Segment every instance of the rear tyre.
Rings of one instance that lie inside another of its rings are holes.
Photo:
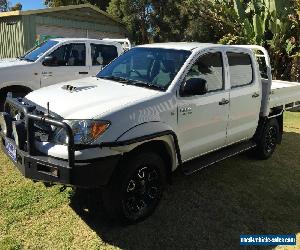
[[[124,224],[131,224],[139,222],[150,216],[155,210],[161,199],[165,184],[166,176],[164,162],[160,156],[153,152],[136,152],[130,158],[122,162],[118,168],[116,173],[113,177],[109,186],[103,193],[104,206],[108,214],[113,218]]]
[[[280,131],[278,121],[275,119],[270,119],[265,126],[261,137],[257,147],[256,149],[256,153],[259,158],[264,160],[270,158],[274,152],[276,148],[279,139],[279,135]]]

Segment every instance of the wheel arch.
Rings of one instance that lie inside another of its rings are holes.
[[[283,121],[284,109],[281,107],[276,107],[272,109],[271,110],[270,114],[268,118],[269,119],[276,119],[278,123],[279,127],[279,133],[278,144],[281,144],[282,140],[283,130],[284,124],[283,126]]]
[[[125,157],[126,158],[135,154],[141,151],[150,151],[155,153],[159,155],[163,160],[165,164],[167,180],[171,183],[171,176],[172,172],[176,167],[176,155],[173,154],[173,151],[170,145],[166,141],[161,138],[157,138],[159,139],[155,139],[148,141],[147,141],[139,145],[138,145],[124,155]]]
[[[258,124],[258,126],[255,134],[253,138],[256,142],[260,141],[260,139],[264,130],[265,127],[270,120],[274,119],[278,122],[279,128],[279,134],[277,142],[277,144],[281,144],[283,135],[283,126],[284,128],[283,121],[283,117],[284,111],[279,109],[274,109],[270,114],[270,116],[266,117],[260,117]]]
[[[166,165],[167,169],[168,176],[182,163],[181,160],[180,150],[176,133],[169,126],[164,123],[160,122],[149,122],[140,124],[129,129],[120,136],[118,138],[116,142],[119,146],[114,149],[123,153],[125,158],[129,155],[133,154],[140,150],[146,150],[153,151],[159,154],[163,159]]]
[[[10,92],[14,93],[23,94],[19,96],[24,97],[22,96],[26,95],[32,91],[32,89],[26,86],[20,85],[10,85],[12,86],[7,86],[0,89],[0,111],[4,110],[4,107],[7,95]]]
[[[0,94],[1,96],[9,92],[15,92],[28,93],[32,91],[33,91],[33,89],[25,85],[11,85],[3,87],[0,90]]]

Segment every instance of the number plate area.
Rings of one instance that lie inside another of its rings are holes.
[[[8,141],[5,141],[5,147],[8,154],[12,159],[12,160],[16,162],[17,158],[17,150],[15,146],[16,145],[14,145]]]

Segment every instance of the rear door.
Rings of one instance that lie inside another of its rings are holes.
[[[101,69],[107,65],[118,56],[118,50],[116,46],[112,45],[103,44],[91,43],[90,46],[91,55],[90,53],[91,60],[90,73],[91,75],[95,75],[101,71]]]
[[[226,144],[231,144],[246,139],[251,138],[255,133],[258,124],[261,102],[261,85],[259,81],[260,80],[256,70],[256,64],[254,60],[253,55],[244,50],[237,50],[239,49],[226,52],[228,61],[230,84],[231,88],[230,93],[230,109]]]
[[[41,79],[41,86],[43,87],[60,82],[63,82],[78,79],[85,77],[89,75],[89,68],[86,63],[87,51],[85,43],[72,43],[68,44],[64,44],[52,52],[48,56],[53,57],[51,64],[47,66],[42,65]]]

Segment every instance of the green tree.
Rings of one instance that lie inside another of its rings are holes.
[[[4,12],[9,10],[9,4],[8,0],[0,0],[0,12]]]
[[[181,12],[181,0],[132,0],[134,1],[126,0],[112,0],[107,10],[110,14],[121,19],[126,24],[128,29],[132,35],[133,40],[138,43],[140,43],[174,41],[181,41],[185,40],[185,31],[188,20],[187,15]]]
[[[11,7],[10,10],[13,11],[22,10],[22,6],[23,7],[21,3],[16,3],[15,6]]]
[[[90,4],[95,5],[101,9],[104,10],[108,7],[110,0],[44,0],[44,4],[49,7],[57,7],[61,6],[74,5],[90,3]]]
[[[231,19],[234,18],[234,25],[237,29],[231,33],[224,36],[220,41],[222,43],[230,44],[239,43],[264,45],[269,51],[273,65],[273,77],[290,80],[291,76],[292,58],[294,53],[299,49],[296,37],[298,37],[299,30],[298,17],[295,8],[295,1],[289,0],[255,0],[249,1],[233,0],[230,8],[227,1],[227,6],[232,12]]]
[[[176,41],[189,41],[216,42],[222,37],[227,34],[235,31],[235,23],[230,21],[231,12],[227,5],[224,6],[223,1],[201,0],[139,0],[111,0],[110,4],[107,10],[110,14],[119,18],[124,22],[131,33],[133,39],[138,43]]]
[[[150,0],[112,0],[109,5],[107,9],[108,13],[112,15],[121,19],[127,27],[131,34],[134,41],[138,43],[148,43],[150,40],[149,34],[152,28],[150,24],[150,17],[152,10],[151,4]]]
[[[151,1],[151,8],[152,10],[149,21],[151,27],[150,32],[151,40],[155,42],[180,41],[186,40],[185,34],[185,30],[187,25],[188,19],[186,15],[181,12],[181,2],[183,1],[177,0],[169,0],[161,1],[163,0],[157,1]]]
[[[180,18],[185,17],[185,22],[183,35],[185,40],[191,41],[210,42],[216,42],[222,37],[226,34],[234,32],[236,29],[235,23],[231,19],[232,13],[230,6],[230,4],[225,1],[221,0],[184,0],[179,3],[180,7],[179,8],[181,13]]]

